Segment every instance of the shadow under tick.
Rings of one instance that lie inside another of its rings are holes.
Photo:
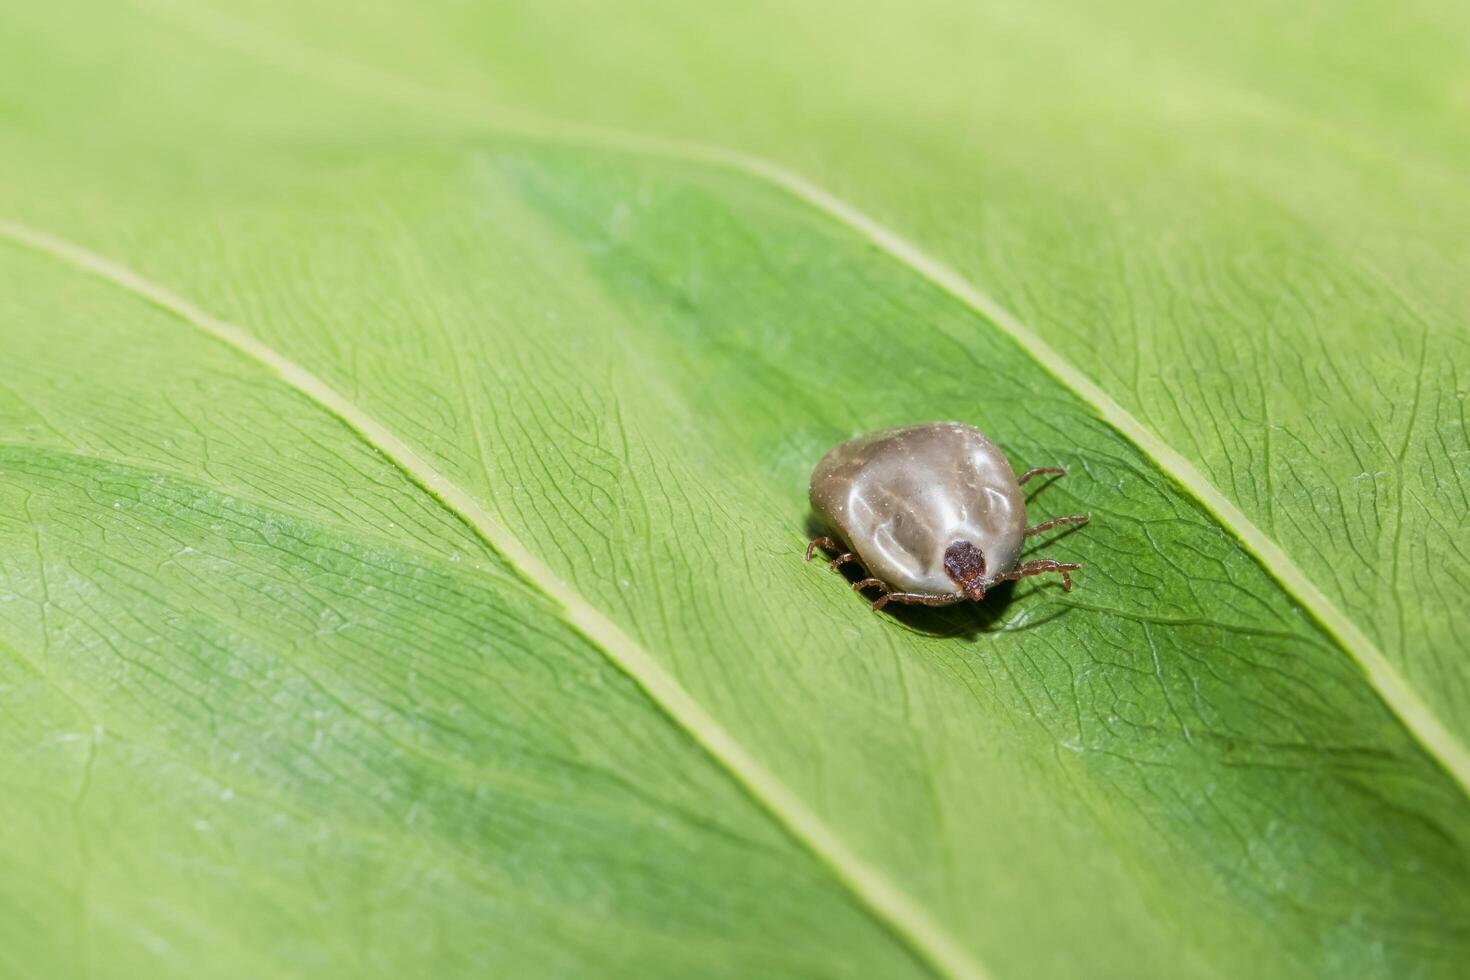
[[[1073,607],[1062,606],[1024,618],[1022,622],[1013,622],[1008,614],[1018,586],[1014,581],[999,584],[989,591],[984,601],[937,608],[907,605],[890,605],[875,615],[887,615],[908,631],[939,639],[957,638],[971,640],[986,636],[1024,632],[1042,627],[1071,612]],[[1060,588],[1060,584],[1038,583],[1025,588]]]
[[[935,607],[892,603],[876,613],[869,608],[877,593],[852,592],[852,601],[856,610],[864,614],[889,617],[907,631],[938,639],[957,638],[971,640],[983,635],[1026,631],[1048,624],[1071,611],[1071,606],[1062,606],[1014,625],[1007,621],[1007,613],[1015,597],[1019,582],[1001,582],[991,588],[982,602],[963,602],[951,606]],[[850,586],[867,577],[857,564],[846,564],[833,574],[840,575]],[[809,538],[824,532],[824,526],[813,516],[808,516],[805,527]],[[1061,588],[1060,584],[1036,582],[1030,588]],[[814,558],[813,566],[820,561]]]

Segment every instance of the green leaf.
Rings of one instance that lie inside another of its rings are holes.
[[[1228,19],[1211,30],[1139,4],[1101,34],[1078,13],[735,11],[560,11],[553,5],[373,12],[265,2],[236,12],[62,2],[0,11],[0,160],[0,799],[0,974],[19,976],[1182,976],[1453,975],[1470,954],[1470,836],[1461,581],[1466,441],[1457,377],[1455,229],[1465,227],[1448,109],[1400,115],[1454,71],[1435,39],[1411,66],[1375,60],[1338,92],[1289,62],[1306,40],[1275,33],[1259,67]],[[1032,496],[1036,513],[1092,512],[1092,524],[1040,546],[1086,565],[1073,592],[1026,582],[980,608],[874,616],[836,573],[802,562],[809,467],[829,445],[860,430],[941,417],[979,424],[1022,466],[1067,464],[1071,474]],[[1360,12],[1332,28],[1351,40],[1372,26]]]

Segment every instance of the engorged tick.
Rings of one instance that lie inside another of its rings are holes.
[[[1027,526],[1021,485],[1041,474],[1065,474],[1060,467],[1036,467],[1016,476],[1001,450],[976,428],[959,423],[943,422],[878,431],[837,445],[822,458],[811,476],[810,499],[814,512],[832,536],[813,539],[805,550],[808,562],[818,546],[840,553],[829,563],[835,569],[848,562],[858,563],[867,576],[852,586],[857,590],[874,587],[883,593],[871,604],[875,611],[891,601],[941,606],[968,600],[980,601],[995,584],[1051,572],[1061,573],[1064,589],[1071,591],[1070,573],[1082,566],[1048,559],[1019,561],[1024,538],[1058,526],[1085,523],[1089,515],[1070,515]]]

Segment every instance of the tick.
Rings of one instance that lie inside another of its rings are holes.
[[[805,549],[808,562],[817,547],[839,552],[830,564],[833,569],[856,562],[866,575],[853,589],[877,588],[881,594],[871,605],[875,611],[890,602],[943,606],[967,600],[979,601],[998,583],[1054,572],[1061,575],[1064,589],[1071,591],[1070,573],[1082,566],[1050,559],[1020,561],[1023,539],[1059,526],[1085,523],[1090,515],[1060,516],[1029,527],[1021,487],[1036,475],[1065,475],[1061,467],[1035,467],[1016,476],[1003,452],[978,429],[952,421],[889,429],[861,436],[831,448],[814,469],[810,485],[811,507],[831,536],[816,537]]]

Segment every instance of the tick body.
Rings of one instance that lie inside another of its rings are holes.
[[[944,422],[886,430],[861,436],[832,448],[819,462],[811,477],[810,498],[814,513],[834,537],[817,537],[806,549],[808,561],[818,546],[841,552],[830,564],[859,563],[867,574],[854,588],[877,588],[882,592],[872,608],[895,602],[941,605],[984,598],[986,590],[997,583],[1050,572],[1061,573],[1064,587],[1070,589],[1070,573],[1081,566],[1044,559],[1021,562],[1021,549],[1026,536],[1061,525],[1085,523],[1087,515],[1072,515],[1028,527],[1021,486],[1035,475],[1065,473],[1057,467],[1040,467],[1016,476],[1004,454],[979,429],[958,423]]]

